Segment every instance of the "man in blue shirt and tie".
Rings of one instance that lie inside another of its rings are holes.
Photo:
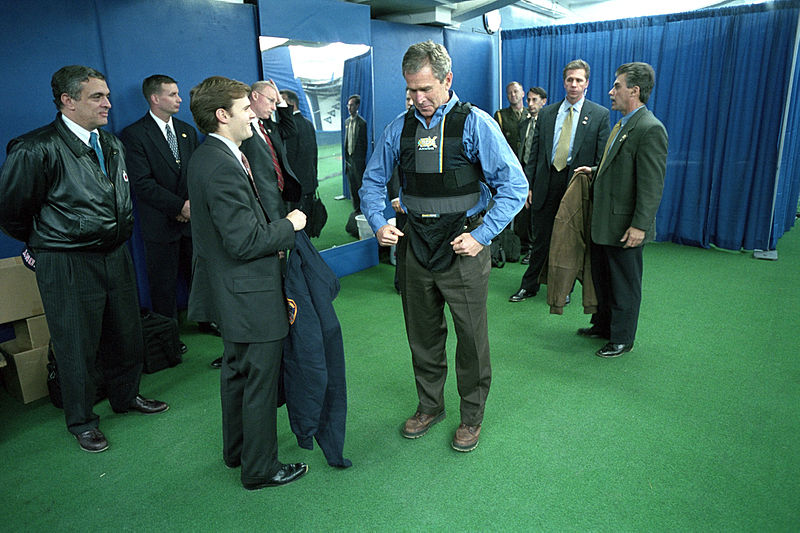
[[[491,378],[486,304],[491,266],[489,244],[523,206],[528,186],[518,161],[495,121],[485,112],[459,100],[451,87],[453,76],[449,54],[443,46],[429,41],[412,45],[403,57],[402,70],[414,106],[393,120],[384,131],[367,166],[361,190],[361,207],[382,246],[398,245],[397,259],[400,289],[419,402],[415,413],[403,424],[402,435],[410,440],[423,436],[431,426],[445,418],[444,387],[447,369],[445,348],[447,331],[443,304],[450,307],[457,335],[456,364],[461,420],[452,442],[453,449],[467,453],[477,447]],[[409,216],[403,229],[388,224],[383,213],[386,206],[386,186],[396,165],[399,169],[402,202]],[[486,183],[497,191],[489,210],[490,193]]]

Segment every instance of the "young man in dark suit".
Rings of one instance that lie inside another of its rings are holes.
[[[521,282],[520,289],[508,298],[510,302],[519,302],[536,295],[539,288],[539,276],[549,253],[551,235],[557,211],[575,167],[598,164],[609,133],[609,110],[585,99],[585,92],[589,83],[590,66],[585,61],[578,59],[567,64],[563,70],[563,79],[566,95],[564,100],[541,108],[536,122],[529,160],[524,168],[530,184],[530,190],[526,204],[531,206],[533,223],[533,237],[530,262]]]
[[[189,305],[190,318],[206,320],[210,311],[218,318],[224,347],[221,382],[224,463],[231,468],[241,467],[241,481],[246,489],[252,490],[289,483],[305,474],[308,466],[302,463],[283,464],[278,461],[276,420],[278,380],[283,342],[288,332],[287,308],[283,293],[279,252],[293,246],[295,232],[303,229],[307,217],[297,209],[280,218],[270,216],[263,205],[247,159],[239,149],[242,141],[254,135],[249,122],[255,118],[248,96],[251,88],[240,82],[217,76],[208,78],[192,89],[190,106],[197,127],[209,137],[195,151],[188,169],[189,195],[193,212],[194,276]]]
[[[197,145],[197,134],[192,126],[174,117],[179,110],[182,101],[176,81],[167,75],[151,75],[142,82],[142,92],[149,105],[149,111],[141,118],[123,129],[120,136],[126,148],[126,164],[137,200],[136,209],[144,241],[152,310],[164,316],[177,318],[176,292],[179,273],[190,283],[191,277],[191,228],[189,222],[191,217],[186,180],[186,171],[188,160]],[[181,349],[185,352],[185,345],[181,342]]]
[[[592,243],[591,252],[592,276],[598,299],[598,312],[592,316],[591,327],[578,329],[579,335],[610,340],[595,354],[601,357],[616,357],[632,350],[638,323],[643,266],[642,257],[643,245],[656,237],[656,216],[663,190],[668,144],[667,132],[663,125],[645,105],[654,86],[655,72],[648,63],[635,62],[624,64],[617,69],[615,83],[609,92],[613,109],[621,112],[623,117],[612,131],[600,164],[593,168],[580,168],[575,171],[594,174],[591,237]]]

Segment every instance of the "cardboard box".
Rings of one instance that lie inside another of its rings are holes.
[[[0,303],[0,324],[44,314],[44,309],[36,281],[35,273],[23,265],[21,257],[13,257],[0,260]]]
[[[37,347],[30,350],[20,350],[16,343],[16,339],[0,344],[0,346],[7,354],[8,366],[0,370],[6,387],[10,394],[24,403],[29,403],[48,395],[47,382],[47,360],[48,346]]]
[[[17,321],[13,324],[15,333],[17,348],[20,350],[27,350],[48,345],[50,340],[50,334],[45,315],[39,315],[37,316]]]

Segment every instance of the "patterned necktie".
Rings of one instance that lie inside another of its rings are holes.
[[[553,165],[556,170],[560,171],[566,168],[569,154],[569,150],[572,132],[572,116],[573,106],[569,106],[566,117],[562,125],[558,143],[556,147],[555,155],[553,161]]]
[[[282,192],[284,188],[284,180],[280,165],[278,161],[274,147],[272,142],[268,134],[262,121],[258,120],[259,126],[262,133],[270,150],[271,155],[276,175],[278,189]]]
[[[241,160],[248,176],[250,184],[257,198],[261,198],[259,196],[258,190],[255,183],[249,163],[244,153],[240,152]]]
[[[598,173],[600,169],[601,169],[612,144],[618,133],[621,128],[621,118],[615,125],[612,130],[605,146],[604,153],[599,166],[598,167]]]
[[[99,165],[104,175],[108,176],[105,166],[104,156],[98,139],[98,134],[95,132],[90,132],[90,145],[94,150],[96,154],[98,159]]]
[[[166,138],[175,159],[176,163],[180,166],[180,160],[178,148],[177,140],[168,123],[165,128]]]

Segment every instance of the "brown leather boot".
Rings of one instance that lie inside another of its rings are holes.
[[[474,450],[478,445],[481,428],[480,424],[476,426],[469,426],[462,423],[457,429],[452,442],[453,449],[460,452],[468,452]]]
[[[414,415],[406,421],[401,431],[403,436],[410,439],[415,439],[425,435],[431,426],[439,422],[445,418],[445,411],[432,415],[422,413],[418,411]]]

